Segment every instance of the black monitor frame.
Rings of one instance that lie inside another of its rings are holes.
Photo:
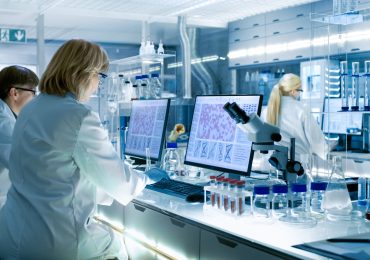
[[[361,121],[361,131],[355,133],[347,132],[346,133],[340,132],[341,133],[335,132],[326,132],[326,129],[324,129],[324,120],[329,120],[324,118],[328,116],[328,112],[325,112],[325,107],[327,103],[328,105],[330,101],[328,100],[341,100],[341,98],[339,98],[325,97],[324,100],[322,108],[321,128],[324,134],[331,135],[329,134],[338,135],[346,135],[361,136],[363,131],[363,118]],[[339,110],[337,111],[332,111],[329,113],[333,112],[344,113],[363,113],[363,111],[347,111],[343,112]],[[341,109],[340,107],[339,109]]]
[[[132,106],[133,106],[135,102],[143,102],[161,100],[167,100],[166,110],[165,115],[165,119],[163,124],[162,133],[160,144],[160,148],[158,156],[158,158],[152,157],[150,157],[150,161],[151,160],[159,162],[161,161],[164,146],[164,142],[166,133],[167,124],[169,113],[170,104],[171,100],[166,98],[161,98],[163,99],[141,100],[132,100]],[[146,156],[128,152],[126,152],[126,147],[128,146],[125,146],[125,152],[124,154],[134,158],[136,158],[140,160],[146,160]],[[128,135],[129,131],[127,131],[127,135],[126,138],[128,138]],[[130,127],[130,120],[129,123],[128,130]],[[131,120],[131,116],[130,114],[130,118]]]
[[[218,171],[236,174],[246,176],[250,176],[252,165],[254,153],[253,149],[251,149],[248,167],[246,172],[222,167],[198,163],[190,161],[187,161],[187,157],[188,147],[186,150],[184,164],[199,167],[208,169]],[[262,105],[263,99],[263,95],[258,94],[234,95],[229,95],[225,94],[227,95],[200,95],[196,96],[196,97],[194,105],[194,109],[195,111],[195,105],[196,107],[198,97],[216,97],[220,96],[229,97],[239,97],[250,96],[259,97],[259,99],[257,111],[257,115],[260,116],[261,112]],[[189,136],[192,132],[193,120],[194,115],[194,110],[193,112],[189,134]],[[190,140],[190,135],[189,137],[189,142]]]

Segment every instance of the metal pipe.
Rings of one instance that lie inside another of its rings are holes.
[[[182,76],[183,98],[188,99],[192,98],[191,87],[191,60],[190,43],[189,38],[186,31],[186,17],[184,16],[179,16],[178,19],[178,24],[180,36],[180,40],[182,51]]]

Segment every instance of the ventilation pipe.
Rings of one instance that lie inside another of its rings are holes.
[[[191,60],[190,43],[189,38],[186,31],[186,17],[184,16],[179,16],[178,19],[178,24],[180,35],[180,40],[182,52],[182,77],[183,97],[184,99],[188,99],[192,98],[191,91]]]
[[[201,87],[203,93],[201,94],[213,94],[214,90],[214,81],[210,71],[209,70],[202,62],[197,63],[193,64],[193,68],[192,73],[198,80]],[[199,34],[199,29],[195,28],[189,28],[188,33],[189,31],[189,35],[191,50],[191,58],[195,59],[199,57],[197,49],[198,43],[197,45]]]

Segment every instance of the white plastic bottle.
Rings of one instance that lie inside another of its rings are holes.
[[[139,51],[139,55],[144,55],[145,53],[145,43],[144,39],[142,39]]]
[[[160,40],[159,45],[157,50],[157,54],[164,54],[164,50],[162,40]]]

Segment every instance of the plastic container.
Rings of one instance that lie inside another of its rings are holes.
[[[165,170],[168,174],[170,177],[175,175],[177,171],[179,163],[179,155],[177,151],[177,144],[175,143],[167,143],[167,147],[166,152],[163,159],[163,170]]]
[[[252,206],[253,211],[253,215],[254,217],[263,218],[269,218],[270,216],[270,209],[269,190],[269,186],[261,185],[256,185],[258,186],[254,186],[254,191],[253,208]]]
[[[159,79],[159,74],[155,73],[151,74],[150,88],[151,90],[151,97],[157,99],[161,98],[162,89],[162,85]]]
[[[367,179],[364,177],[359,177],[358,180],[358,199],[357,204],[360,206],[365,206],[367,205],[366,194],[367,184]]]
[[[291,212],[294,217],[294,215],[301,216],[305,216],[308,211],[307,200],[307,187],[305,183],[293,183],[291,187],[292,195],[291,199],[292,203]]]
[[[140,99],[141,95],[141,75],[137,75],[139,76],[135,76],[135,80],[133,84],[133,88],[132,99]]]
[[[245,212],[245,194],[244,196],[245,181],[238,181],[236,184],[236,192],[235,196],[236,204],[236,215],[240,216],[244,214]]]
[[[273,197],[272,200],[272,216],[276,218],[287,215],[288,211],[288,197],[287,199],[288,186],[286,185],[280,184],[276,184],[272,186]]]
[[[312,182],[311,185],[310,209],[311,213],[318,214],[323,214],[324,212],[324,210],[322,208],[322,204],[325,192],[327,186],[327,182]]]

